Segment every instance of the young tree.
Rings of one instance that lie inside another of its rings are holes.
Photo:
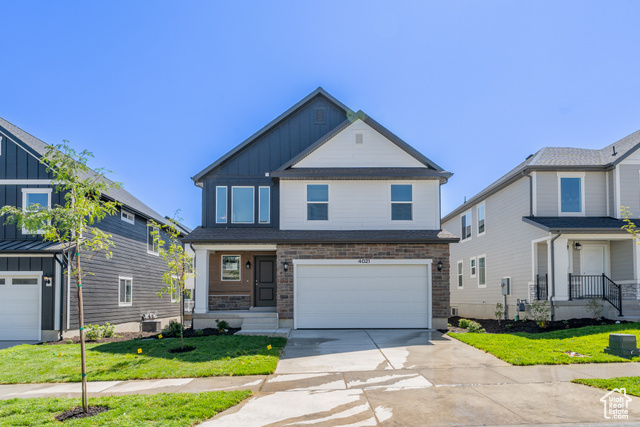
[[[175,219],[169,219],[169,224],[161,225],[153,221],[149,223],[149,227],[153,227],[151,233],[153,235],[154,243],[159,253],[166,265],[166,269],[163,275],[163,282],[166,286],[157,293],[161,298],[163,293],[177,297],[176,300],[181,305],[180,312],[180,329],[181,349],[184,350],[184,339],[183,335],[184,327],[184,297],[191,291],[186,288],[187,279],[194,277],[193,258],[185,249],[179,238],[180,234],[177,223],[181,219],[177,218]],[[169,241],[164,241],[161,231],[162,229],[166,234]]]
[[[112,255],[111,249],[114,245],[111,235],[94,226],[108,215],[116,214],[118,210],[118,202],[108,201],[101,196],[109,190],[121,187],[120,185],[105,178],[106,169],[91,170],[86,163],[94,155],[86,150],[79,153],[72,149],[66,140],[62,144],[47,146],[47,150],[40,161],[52,175],[52,183],[54,191],[64,195],[64,205],[53,205],[50,209],[37,205],[20,208],[13,206],[4,206],[0,211],[0,216],[6,216],[6,223],[15,224],[28,230],[32,233],[41,233],[44,240],[61,243],[65,249],[63,255],[68,274],[75,279],[77,288],[79,332],[81,349],[82,395],[82,407],[87,413],[88,405],[82,286],[84,276],[92,274],[86,267],[97,254],[103,254],[110,259]]]

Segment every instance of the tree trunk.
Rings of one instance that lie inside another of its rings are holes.
[[[79,324],[79,330],[81,350],[82,380],[82,405],[84,412],[88,412],[87,378],[86,377],[86,361],[85,350],[84,329],[83,308],[82,287],[82,276],[80,268],[80,262],[79,245],[76,241],[76,272],[77,288],[78,302]]]
[[[181,289],[181,296],[180,305],[181,303],[180,312],[180,320],[181,328],[180,332],[181,344],[181,350],[184,350],[184,340],[183,336],[184,330],[184,290]]]

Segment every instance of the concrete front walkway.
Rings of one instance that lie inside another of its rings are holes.
[[[640,365],[634,363],[568,365],[516,367],[437,332],[418,330],[334,330],[330,331],[293,331],[275,374],[269,376],[225,377],[99,382],[90,383],[89,390],[92,396],[247,389],[254,391],[254,397],[206,422],[205,426],[311,425],[316,426],[399,425],[406,426],[551,425],[589,424],[594,425],[621,425],[625,421],[605,420],[602,399],[605,391],[568,382],[575,378],[606,378],[622,376],[640,376]],[[80,383],[49,384],[0,385],[0,399],[61,396],[80,397]],[[640,399],[633,397],[629,407],[629,422],[638,425],[640,420]]]

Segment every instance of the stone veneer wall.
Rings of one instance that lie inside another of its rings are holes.
[[[358,259],[362,258],[377,259],[433,259],[432,276],[432,294],[433,300],[432,315],[434,319],[447,319],[449,315],[450,292],[449,285],[450,268],[449,263],[449,244],[403,244],[289,244],[277,245],[277,309],[280,319],[293,319],[293,259]],[[439,261],[443,263],[443,270],[438,272],[436,267]],[[289,264],[289,270],[285,273],[283,265],[286,260]]]
[[[209,295],[209,310],[248,310],[251,306],[251,295],[225,295],[221,296]]]

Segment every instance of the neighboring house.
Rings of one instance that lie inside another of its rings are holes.
[[[113,189],[104,197],[121,202],[123,207],[117,215],[107,217],[98,224],[99,229],[111,234],[114,243],[113,258],[108,260],[101,254],[91,262],[89,269],[93,274],[85,277],[83,287],[85,324],[101,324],[108,322],[117,325],[117,330],[139,331],[141,315],[151,312],[163,320],[177,318],[180,305],[172,303],[169,296],[158,297],[157,292],[163,287],[162,276],[165,266],[154,247],[147,224],[151,220],[164,224],[167,220],[123,189]],[[60,245],[42,240],[42,236],[28,233],[15,225],[6,225],[4,216],[0,221],[0,340],[56,340],[62,336],[77,333],[77,295],[75,285],[66,273]],[[45,143],[0,118],[0,206],[9,205],[24,207],[34,204],[49,206],[64,204],[63,196],[53,190],[51,183],[52,176],[39,161],[46,150]]]
[[[192,178],[202,190],[203,223],[184,239],[196,252],[196,279],[194,328],[212,326],[216,319],[225,319],[248,330],[292,328],[446,328],[449,308],[449,243],[457,241],[454,236],[440,231],[440,187],[452,176],[362,112],[354,113],[320,87],[248,139]]]
[[[461,237],[460,243],[451,249],[451,298],[452,314],[481,318],[494,318],[496,303],[503,303],[502,282],[511,282],[507,301],[511,318],[518,314],[515,304],[520,300],[529,303],[539,300],[551,300],[555,319],[593,316],[586,306],[593,297],[599,299],[607,317],[639,314],[640,253],[630,234],[622,230],[621,207],[628,206],[636,218],[640,212],[640,130],[600,150],[550,147],[542,149],[443,218],[443,228]],[[522,318],[530,313],[519,313]]]

